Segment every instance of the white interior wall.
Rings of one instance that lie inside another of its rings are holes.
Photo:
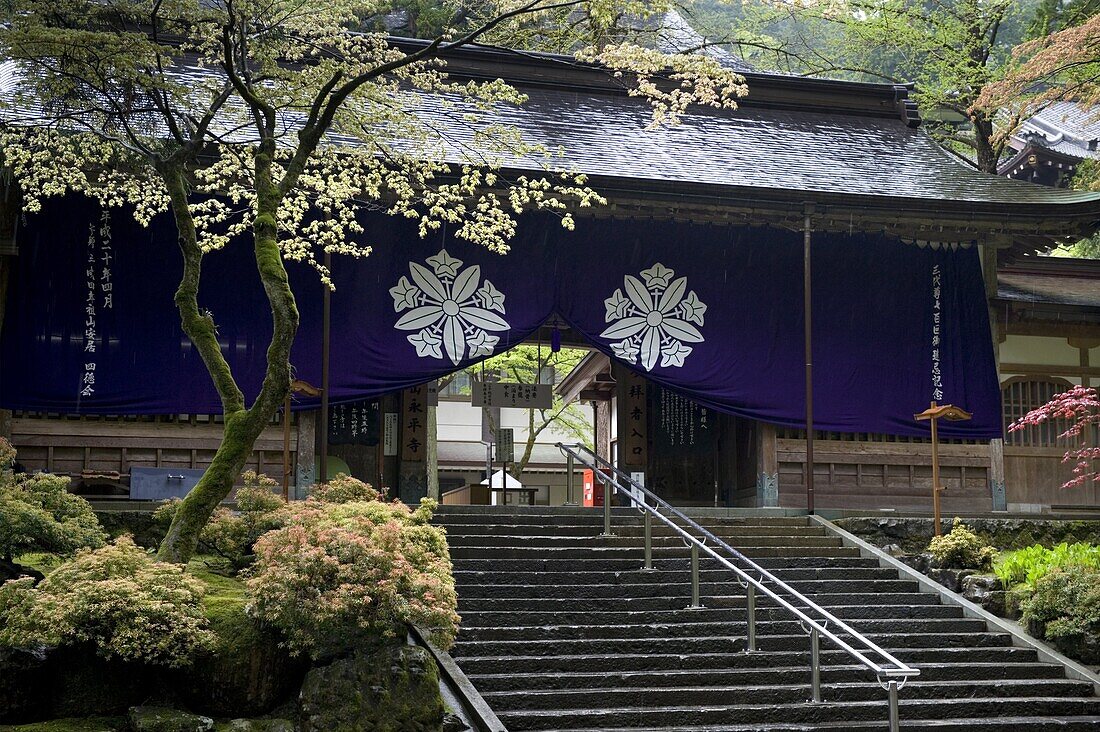
[[[999,353],[1001,363],[1020,363],[1078,367],[1079,363],[1079,350],[1070,346],[1064,337],[1008,335],[1004,342],[1000,344]]]

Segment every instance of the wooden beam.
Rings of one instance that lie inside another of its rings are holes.
[[[1043,364],[1009,362],[1003,362],[1000,371],[1009,374],[1036,374],[1061,376],[1100,377],[1100,366],[1070,366]]]
[[[613,396],[612,392],[604,391],[597,389],[585,389],[580,391],[578,397],[579,401],[611,401]]]

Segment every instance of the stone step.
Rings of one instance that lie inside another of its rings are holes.
[[[640,562],[644,555],[643,547],[548,547],[517,545],[513,546],[450,546],[451,557],[456,560],[471,559],[531,559],[554,560],[595,559],[599,560],[632,559]],[[859,557],[859,549],[855,547],[832,546],[816,547],[789,546],[742,547],[738,550],[749,557],[783,557],[787,558],[802,557]],[[655,559],[687,558],[690,551],[684,546],[665,548],[656,546],[652,552]]]
[[[679,622],[624,625],[485,626],[481,627],[463,627],[459,635],[462,642],[490,640],[560,640],[614,638],[663,638],[705,636],[743,637],[747,631],[747,625],[743,617],[739,621],[695,622],[688,620]],[[976,619],[935,619],[916,621],[909,619],[875,619],[851,622],[854,629],[864,633],[955,633],[986,632],[986,624]],[[798,621],[758,621],[755,626],[758,637],[769,635],[792,635],[801,631]]]
[[[487,535],[447,535],[448,543],[451,549],[481,547],[522,547],[528,549],[576,549],[599,548],[623,548],[640,549],[644,547],[643,541],[636,537],[624,536],[601,537],[597,536],[574,536],[510,534]],[[729,542],[734,549],[746,553],[761,548],[781,547],[814,549],[842,547],[842,542],[838,537],[772,534],[741,537]],[[670,548],[685,549],[682,537],[670,536],[652,536],[652,546],[655,552]]]
[[[535,687],[527,690],[483,693],[483,697],[497,713],[519,710],[545,710],[559,713],[565,710],[581,710],[591,708],[594,698],[599,699],[600,705],[613,708],[634,706],[731,705],[741,704],[766,705],[800,704],[809,700],[809,671],[803,668],[800,681],[777,684],[755,684],[743,686],[627,687],[601,689],[597,697],[589,690],[542,689]],[[1091,695],[1092,685],[1088,682],[1063,679],[1034,679],[1012,680],[999,679],[991,681],[910,681],[904,686],[906,700],[1033,697],[1085,697]],[[823,683],[822,698],[824,702],[848,702],[883,701],[884,690],[874,680],[861,683]]]
[[[661,597],[666,596],[690,596],[691,582],[670,582],[621,585],[623,584],[587,584],[565,585],[531,584],[481,584],[475,585],[457,584],[460,597],[468,601],[477,599],[500,598],[530,599],[571,597],[576,599]],[[881,593],[917,593],[919,586],[916,581],[892,579],[870,580],[805,580],[786,583],[795,590],[808,597],[830,593],[862,594]],[[745,593],[735,581],[728,580],[723,582],[700,582],[701,597],[719,596]],[[785,598],[789,594],[773,583],[767,583],[768,587]],[[757,593],[764,600],[762,593],[757,589]]]
[[[488,523],[477,521],[466,523],[451,521],[440,523],[449,537],[484,535],[552,535],[564,537],[593,537],[603,532],[602,519],[598,522],[562,524],[512,523]],[[706,528],[721,539],[733,539],[754,536],[826,536],[825,528],[815,525],[730,524]],[[619,523],[613,525],[613,533],[621,537],[644,538],[644,524],[639,521],[631,524]],[[652,536],[672,536],[678,534],[666,525],[655,520],[651,526]]]
[[[457,570],[453,573],[458,586],[536,584],[554,585],[605,584],[632,585],[639,584],[688,583],[691,575],[689,570],[666,570],[644,571],[637,568],[629,571],[545,571],[541,572],[525,571],[491,571]],[[898,580],[897,570],[874,567],[826,567],[801,569],[777,569],[769,570],[774,576],[788,583],[809,580]],[[710,582],[733,581],[738,575],[727,569],[700,569],[700,581],[704,583]]]
[[[713,686],[775,683],[780,685],[806,679],[807,667],[803,665],[732,669],[680,670],[617,672],[594,674],[555,673],[518,675],[513,673],[470,675],[470,679],[482,693],[498,691],[523,691],[529,689],[568,689],[589,690],[607,688],[652,688],[690,686]],[[1065,679],[1063,669],[1055,664],[1035,663],[925,663],[920,666],[920,681],[977,681],[1003,679]],[[874,675],[862,664],[826,667],[820,672],[823,683],[848,683],[866,681]]]
[[[466,640],[452,648],[452,655],[457,659],[467,656],[530,656],[632,654],[659,653],[735,653],[746,649],[745,636],[717,635],[694,635],[687,637],[628,637],[537,640]],[[989,648],[1005,647],[1011,645],[1011,636],[1006,633],[979,632],[975,633],[864,633],[865,637],[888,652],[901,652],[906,649]],[[805,633],[785,635],[757,635],[757,649],[765,653],[776,651],[796,651],[808,646],[810,640]],[[822,647],[831,647],[831,641],[822,637]]]
[[[809,639],[789,610],[757,593],[757,652],[745,652],[745,593],[735,573],[704,553],[699,564],[703,609],[685,609],[690,597],[689,551],[670,528],[654,524],[654,572],[641,572],[643,524],[636,510],[613,509],[613,537],[600,538],[603,512],[580,509],[454,507],[441,512],[437,522],[448,530],[463,627],[451,654],[510,730],[691,732],[883,730],[886,722],[886,694],[870,671],[823,637],[820,656],[825,703],[809,703]],[[726,542],[922,674],[905,685],[901,694],[902,728],[1008,732],[1100,730],[1100,704],[1089,683],[1067,679],[1061,665],[1040,663],[1036,651],[1013,646],[1010,634],[991,631],[982,620],[964,617],[961,607],[941,604],[938,594],[918,592],[918,584],[864,557],[804,517],[735,517],[728,520],[699,519]],[[732,562],[750,571],[750,563],[731,555]]]
[[[584,612],[541,610],[517,611],[486,611],[464,610],[462,614],[462,628],[500,626],[513,623],[521,625],[557,625],[616,626],[647,623],[716,622],[745,620],[745,608],[722,608],[710,607],[701,609],[674,608],[669,610],[627,611],[590,611]],[[925,604],[921,605],[889,605],[879,606],[857,605],[834,605],[826,609],[841,620],[875,619],[963,618],[961,607]],[[788,610],[781,608],[757,607],[757,621],[789,621],[792,616]]]
[[[490,525],[593,525],[603,528],[603,508],[564,508],[530,507],[520,511],[502,511],[497,507],[450,506],[440,505],[433,516],[432,522],[440,525],[476,523]],[[802,527],[815,525],[805,516],[746,516],[704,517],[694,516],[694,520],[710,530],[726,527],[745,526]],[[644,520],[636,509],[612,507],[612,529],[621,526],[641,526]]]
[[[612,556],[596,558],[589,554],[582,557],[566,558],[541,558],[537,556],[522,558],[461,558],[452,556],[455,571],[548,572],[573,572],[580,574],[601,571],[638,571],[642,566],[643,554],[639,552],[638,557],[616,558]],[[753,559],[759,566],[770,571],[777,569],[808,569],[879,568],[875,559],[855,556],[845,557],[804,557],[762,557]],[[664,558],[655,556],[654,567],[660,571],[690,571],[689,558]],[[715,570],[724,568],[716,561],[703,556],[700,561],[700,571]]]
[[[508,711],[497,714],[510,731],[591,728],[609,729],[661,725],[673,725],[698,729],[707,725],[796,723],[885,722],[888,707],[883,699],[869,701],[766,705],[752,704],[730,705],[698,705],[561,710],[548,715],[545,710]],[[919,699],[901,699],[900,716],[903,721],[916,719],[952,721],[961,717],[1048,716],[1100,715],[1100,698],[1024,697],[1019,698]]]
[[[1100,716],[1089,716],[1074,717],[1018,716],[994,718],[962,718],[950,720],[930,719],[905,719],[902,730],[932,730],[936,732],[1023,732],[1096,732],[1100,727]],[[545,732],[608,732],[617,729],[628,729],[632,732],[844,732],[866,730],[881,732],[885,729],[883,721],[847,721],[838,723],[821,722],[813,723],[734,725],[679,726],[657,727],[652,726],[621,728],[601,727],[597,729],[589,728],[552,729]]]
[[[741,669],[782,666],[807,666],[809,662],[809,649],[750,654],[742,652],[708,652],[692,654],[677,652],[662,652],[588,655],[516,656],[464,656],[459,661],[460,668],[469,675],[510,673],[515,674],[535,674],[558,673],[587,674],[619,673],[633,671],[659,672],[668,670]],[[925,648],[907,649],[901,660],[919,668],[928,663],[968,663],[1033,664],[1037,662],[1037,654],[1034,650],[1014,647],[993,647],[989,648]],[[822,667],[850,665],[852,658],[847,652],[822,648],[821,657]]]
[[[627,597],[601,598],[564,597],[536,598],[470,598],[459,593],[459,612],[497,610],[522,611],[526,610],[541,611],[603,612],[612,611],[669,610],[685,609],[690,601],[690,595],[686,593],[672,596],[631,598]],[[929,605],[938,604],[939,598],[933,594],[910,593],[815,593],[806,596],[825,609],[835,605],[848,604]],[[747,597],[743,594],[703,595],[700,600],[705,607],[724,608],[745,608]],[[757,599],[760,606],[770,607],[774,605],[773,601],[758,594]]]

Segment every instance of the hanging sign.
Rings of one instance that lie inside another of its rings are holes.
[[[531,384],[496,382],[474,384],[472,391],[472,404],[476,407],[494,407],[551,409],[553,404],[552,384]]]
[[[401,454],[402,462],[426,460],[427,444],[427,429],[425,391],[424,386],[413,386],[402,391],[401,407],[403,414],[402,423]]]
[[[388,457],[397,456],[398,452],[398,430],[399,414],[390,412],[385,414],[384,421],[383,456]]]
[[[933,401],[941,401],[944,396],[944,389],[943,372],[941,368],[941,321],[943,312],[942,291],[942,275],[939,263],[932,266],[932,301],[933,305],[931,341],[931,397]]]
[[[371,446],[377,445],[379,438],[378,432],[379,406],[376,400],[364,400],[355,402],[334,405],[330,410],[329,425],[329,443],[335,445],[349,444]]]
[[[496,458],[498,462],[509,463],[514,462],[514,431],[510,428],[501,428],[496,430]]]
[[[648,466],[647,453],[648,416],[647,411],[647,393],[648,383],[644,378],[632,371],[628,371],[618,377],[619,413],[618,441],[620,446],[619,459],[621,465],[644,468]]]

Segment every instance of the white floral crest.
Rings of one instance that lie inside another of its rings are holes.
[[[686,358],[692,353],[693,347],[684,344],[704,342],[704,338],[696,325],[702,326],[707,307],[693,291],[687,292],[687,277],[674,278],[675,272],[658,262],[640,273],[646,284],[632,275],[625,275],[623,289],[618,289],[604,301],[606,309],[605,321],[612,324],[599,335],[614,342],[611,347],[615,356],[629,363],[640,363],[645,370],[650,371],[660,362],[660,367],[682,367]]]
[[[489,333],[506,331],[511,327],[496,311],[503,315],[505,295],[487,280],[480,282],[480,265],[475,265],[462,269],[462,261],[441,250],[437,255],[427,258],[426,263],[431,266],[431,270],[415,262],[409,262],[411,281],[403,275],[390,291],[396,312],[408,311],[395,322],[395,329],[415,332],[406,338],[415,347],[417,356],[444,359],[444,355],[456,366],[463,360],[491,355],[501,338]]]

